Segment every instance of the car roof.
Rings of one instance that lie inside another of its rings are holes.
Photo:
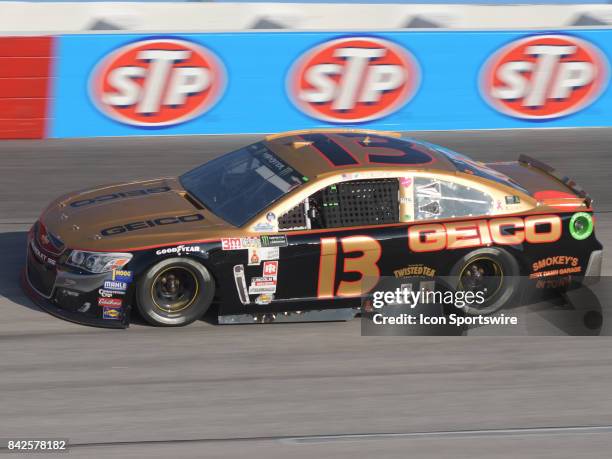
[[[322,129],[314,130],[292,131],[268,136],[263,143],[283,160],[302,174],[311,178],[331,173],[339,173],[372,170],[420,170],[456,172],[455,166],[447,159],[446,155],[435,149],[433,145],[410,138],[403,138],[397,133],[366,130],[342,129]],[[404,156],[407,163],[397,163],[390,159],[377,160],[383,156],[388,158]],[[340,165],[336,165],[325,155],[338,158]],[[352,164],[342,164],[347,157]],[[351,155],[355,160],[350,160]]]

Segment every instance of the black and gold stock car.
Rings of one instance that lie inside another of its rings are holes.
[[[181,176],[105,186],[60,197],[47,208],[29,232],[24,286],[32,298],[48,312],[75,322],[106,327],[127,327],[133,307],[152,325],[184,326],[199,318],[213,305],[221,323],[252,322],[261,316],[320,320],[352,317],[381,276],[458,276],[464,288],[477,289],[484,274],[495,276],[504,284],[489,290],[486,304],[467,313],[490,313],[504,306],[519,286],[512,280],[521,276],[536,279],[557,273],[599,276],[603,248],[594,235],[590,198],[570,180],[557,178],[549,167],[527,156],[513,162],[482,164],[445,148],[390,133],[350,130],[309,130],[268,136],[262,141],[218,157]]]

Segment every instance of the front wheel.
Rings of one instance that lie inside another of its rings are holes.
[[[466,315],[486,315],[491,314],[507,306],[515,296],[519,289],[520,283],[520,269],[518,263],[506,250],[493,247],[476,250],[468,254],[458,261],[451,271],[451,276],[457,279],[457,291],[471,291],[478,294],[484,300],[479,305],[476,301],[471,305],[466,305],[463,309]]]
[[[154,265],[147,271],[137,287],[137,306],[144,319],[153,325],[160,326],[182,326],[190,324],[202,316],[208,309],[214,296],[215,287],[213,278],[205,267],[194,260],[183,258],[170,258],[162,261]]]

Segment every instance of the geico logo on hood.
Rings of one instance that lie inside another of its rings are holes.
[[[150,220],[131,222],[126,224],[103,229],[99,232],[103,236],[111,236],[131,231],[136,231],[152,227],[170,225],[182,223],[186,223],[204,220],[204,216],[200,214],[192,214],[175,217],[164,217]]]
[[[187,121],[209,110],[221,96],[225,87],[225,71],[221,62],[211,51],[191,42],[175,39],[148,39],[126,45],[109,54],[94,70],[90,82],[90,93],[94,103],[105,114],[115,120],[135,126],[168,126]]]
[[[594,101],[606,86],[608,77],[608,64],[602,52],[592,44],[572,36],[560,35],[540,35],[517,40],[503,47],[489,58],[482,70],[480,85],[482,95],[493,108],[510,116],[527,119],[544,119],[555,118],[577,112]]]
[[[180,245],[175,247],[160,249],[156,251],[156,255],[173,254],[180,256],[184,253],[201,252],[200,246],[188,246]]]
[[[124,192],[120,192],[97,196],[92,198],[74,201],[69,205],[76,208],[86,206],[93,204],[111,201],[118,199],[161,193],[170,191],[170,187],[164,186],[155,188],[132,190]]]
[[[385,116],[400,108],[414,95],[419,84],[420,72],[416,60],[407,50],[387,40],[368,37],[354,37],[337,39],[321,44],[302,55],[294,64],[289,74],[287,89],[290,97],[296,106],[308,115],[321,120],[336,122],[357,122],[377,119]]]

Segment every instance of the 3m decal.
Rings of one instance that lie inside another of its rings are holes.
[[[482,70],[480,85],[483,98],[495,109],[510,116],[526,119],[549,119],[569,115],[582,109],[595,101],[606,87],[608,80],[608,64],[604,53],[591,43],[572,35],[535,35],[514,41],[499,50],[489,58]]]
[[[257,248],[261,247],[261,242],[259,237],[244,237],[240,238],[221,238],[221,247],[223,251],[230,250],[242,250],[250,248]]]
[[[492,244],[507,245],[515,245],[525,242],[537,244],[555,242],[560,239],[562,232],[562,222],[560,217],[556,215],[538,215],[524,218],[520,217],[510,217],[488,220],[477,220],[464,222],[435,223],[410,226],[408,230],[408,244],[411,252],[427,252],[484,246]]]
[[[348,123],[369,121],[381,118],[397,110],[407,103],[415,95],[420,79],[420,71],[416,60],[408,50],[387,40],[370,37],[352,37],[331,40],[315,47],[302,55],[294,64],[288,76],[287,89],[289,96],[298,109],[319,120]]]
[[[377,284],[380,277],[380,271],[378,263],[382,253],[382,248],[378,241],[370,236],[359,235],[340,238],[340,244],[343,255],[355,253],[361,253],[356,257],[343,257],[343,269],[340,276],[336,276],[336,267],[338,260],[338,243],[337,238],[322,238],[320,242],[321,250],[320,255],[317,297],[322,298],[331,298],[335,296],[348,297],[359,296],[371,290]],[[342,278],[344,273],[359,273],[359,280],[346,280]],[[334,293],[334,287],[338,278],[339,280],[338,287]]]
[[[165,127],[188,121],[211,109],[220,98],[225,88],[226,77],[223,65],[218,57],[208,49],[183,39],[147,39],[128,44],[116,50],[103,59],[93,71],[90,81],[90,97],[97,108],[107,116],[117,121],[134,126],[149,127]]]

